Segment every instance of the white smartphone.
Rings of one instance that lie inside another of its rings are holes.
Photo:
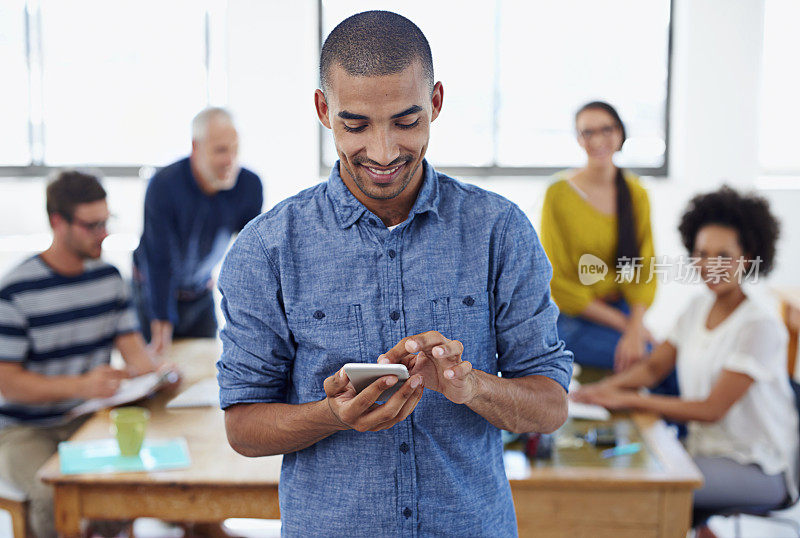
[[[409,377],[408,371],[405,365],[400,364],[352,363],[348,363],[344,365],[344,371],[358,393],[359,393],[376,380],[387,375],[395,375],[398,379],[397,383],[383,392],[380,396],[377,401],[386,401],[402,386]]]

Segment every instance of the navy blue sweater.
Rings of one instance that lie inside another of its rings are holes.
[[[211,272],[224,255],[233,234],[237,233],[252,219],[260,214],[263,202],[262,184],[258,176],[242,167],[234,188],[210,196],[202,192],[192,173],[188,157],[162,169],[153,176],[148,185],[145,198],[144,227],[139,245],[134,253],[134,264],[143,282],[151,319],[168,320],[177,325],[177,296],[179,290],[191,293],[199,293],[206,289],[211,278]]]

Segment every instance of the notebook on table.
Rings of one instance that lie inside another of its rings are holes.
[[[101,473],[148,471],[187,468],[191,462],[187,445],[183,437],[168,439],[146,439],[138,456],[121,456],[115,438],[84,441],[68,441],[59,443],[58,449],[62,474]]]

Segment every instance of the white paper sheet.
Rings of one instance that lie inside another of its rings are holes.
[[[570,400],[568,402],[568,413],[570,418],[580,419],[605,421],[610,419],[610,412],[603,407],[596,405],[577,402]]]
[[[219,388],[216,378],[212,378],[204,379],[194,384],[174,398],[167,404],[166,408],[205,407],[213,407],[219,405]]]
[[[120,387],[115,395],[107,398],[96,398],[88,400],[71,410],[68,415],[70,417],[75,417],[97,411],[103,409],[135,401],[143,398],[154,392],[167,381],[163,373],[153,372],[129,379],[121,380]]]

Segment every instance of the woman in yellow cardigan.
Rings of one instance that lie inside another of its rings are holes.
[[[587,154],[587,164],[579,169],[558,173],[545,194],[541,230],[541,240],[553,266],[552,296],[562,312],[557,323],[560,335],[574,355],[576,363],[623,371],[648,354],[653,338],[642,320],[655,295],[657,279],[650,273],[654,254],[648,196],[635,175],[616,166],[612,158],[626,140],[625,128],[616,110],[608,103],[596,101],[582,106],[575,116],[578,141]]]

